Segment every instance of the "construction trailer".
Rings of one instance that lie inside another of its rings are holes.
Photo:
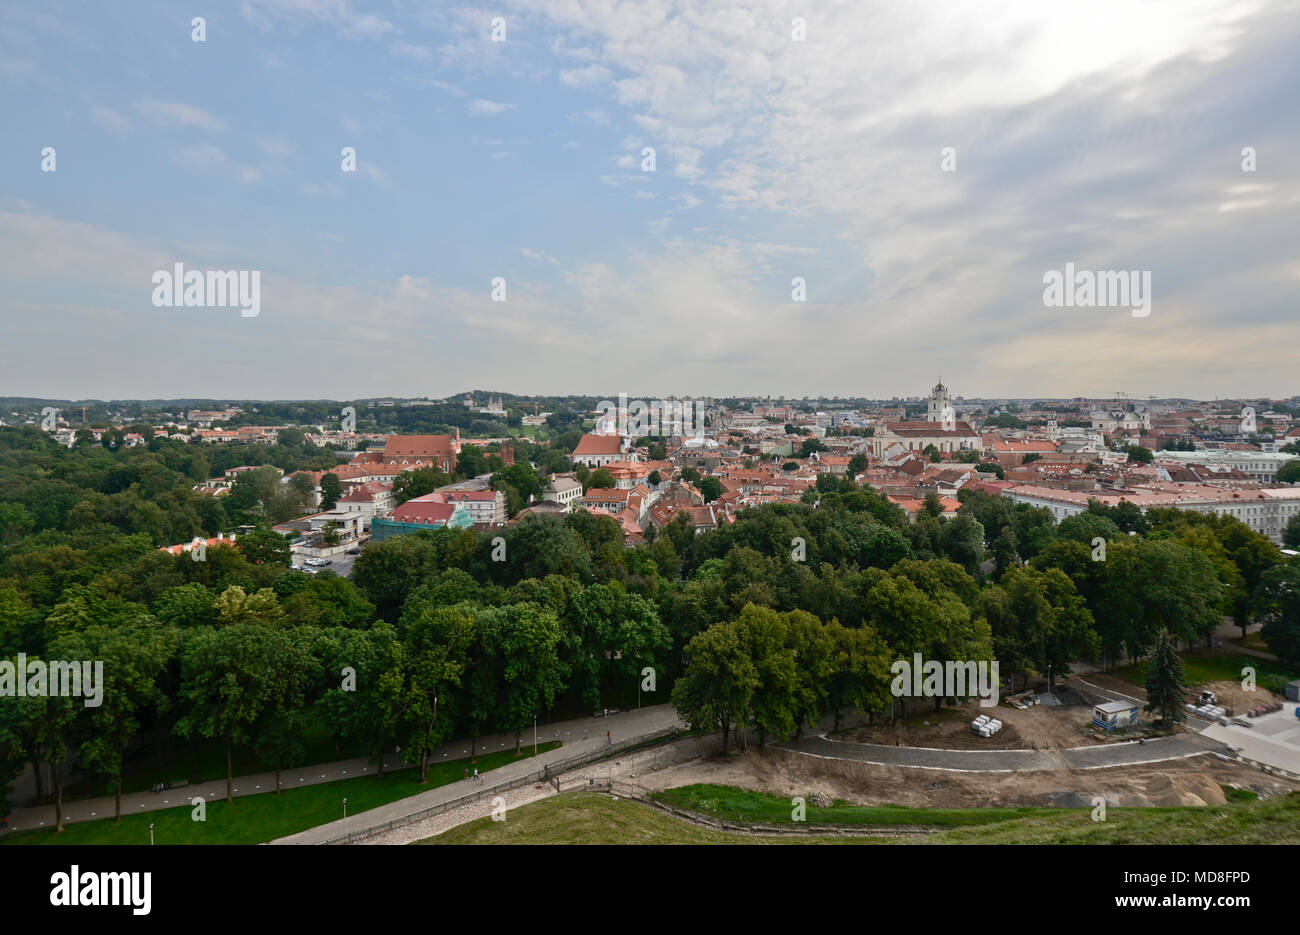
[[[1093,711],[1093,724],[1107,731],[1131,727],[1137,723],[1140,709],[1137,702],[1121,701],[1111,701],[1095,705]]]

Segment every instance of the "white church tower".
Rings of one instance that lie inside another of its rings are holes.
[[[952,407],[950,394],[948,388],[944,386],[940,380],[932,390],[928,401],[926,421],[931,422],[945,422],[945,412],[949,413],[947,419],[951,419]]]

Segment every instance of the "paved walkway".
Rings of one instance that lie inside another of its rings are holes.
[[[1231,723],[1227,726],[1212,724],[1204,729],[1204,735],[1239,748],[1244,757],[1300,775],[1300,718],[1296,716],[1297,703],[1285,702],[1281,711],[1246,720],[1252,727],[1244,727]]]
[[[452,801],[472,792],[523,777],[535,772],[545,765],[567,760],[579,754],[597,752],[607,746],[603,730],[610,730],[613,743],[634,742],[673,726],[684,726],[671,705],[665,704],[603,719],[585,719],[578,725],[595,724],[591,739],[576,739],[561,748],[549,751],[534,758],[521,759],[483,774],[483,785],[456,781],[354,815],[270,841],[271,845],[312,845],[333,840],[348,834],[357,835],[394,821],[400,821],[432,807]],[[509,808],[514,789],[501,793]]]
[[[1119,743],[1051,751],[1015,749],[1011,750],[957,750],[879,745],[836,741],[820,735],[805,738],[801,743],[774,743],[777,748],[812,756],[865,762],[869,764],[952,771],[993,772],[1041,771],[1063,769],[1089,769],[1133,765],[1176,759],[1225,750],[1224,746],[1194,734],[1189,734],[1137,742]]]
[[[560,760],[605,744],[605,732],[609,730],[614,743],[680,723],[669,703],[629,710],[606,718],[586,717],[558,723],[537,725],[537,742],[544,743],[559,740],[564,746],[538,758],[520,759],[527,773],[548,761],[548,755]],[[192,798],[199,795],[207,801],[224,800],[226,793],[225,776],[217,780],[174,788],[158,794],[147,792],[128,793],[121,798],[123,816],[189,804]],[[288,789],[376,773],[378,768],[365,757],[281,771],[281,788]],[[113,796],[64,803],[64,824],[115,816],[115,801]],[[9,832],[51,826],[56,822],[54,805],[17,809],[9,817]],[[275,791],[274,772],[235,777],[232,790],[237,797]],[[514,748],[514,736],[499,734],[478,738],[476,756]],[[436,749],[429,761],[469,757],[470,741],[458,739]],[[385,770],[399,768],[399,755],[390,749],[385,755]],[[533,743],[533,730],[525,730],[523,747]],[[465,791],[459,784],[444,787],[456,789],[458,795]]]

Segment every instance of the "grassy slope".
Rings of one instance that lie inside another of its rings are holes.
[[[4,844],[149,844],[149,823],[153,821],[156,844],[257,844],[342,818],[342,798],[348,798],[348,816],[460,780],[469,758],[430,763],[428,783],[418,784],[418,770],[406,769],[380,777],[368,776],[288,789],[278,796],[271,792],[239,797],[229,804],[222,799],[206,803],[206,822],[194,822],[189,804],[162,810],[125,815],[119,824],[112,817],[68,824],[61,835],[51,828],[17,833],[0,840]],[[511,750],[479,757],[477,765],[481,773],[503,766],[517,759]],[[174,800],[188,802],[183,790],[173,790]],[[560,744],[553,742],[539,745],[539,753],[555,748]],[[532,745],[524,748],[524,756],[532,757]]]
[[[1300,844],[1300,794],[1257,802],[1242,801],[1220,806],[1178,808],[1110,809],[1105,823],[1091,821],[1091,809],[973,809],[982,825],[955,828],[922,838],[878,839],[819,837],[814,839],[763,837],[718,832],[690,824],[631,801],[613,799],[604,794],[583,791],[547,798],[509,812],[504,823],[481,818],[419,843],[430,844],[700,844],[785,843],[1104,844]],[[818,811],[832,814],[822,821],[853,824],[851,815],[873,813],[870,824],[884,824],[888,810],[839,805]],[[963,810],[893,809],[903,823],[941,826],[949,813]],[[771,798],[733,789],[727,791],[732,801],[755,795],[756,800]],[[997,812],[1020,814],[1026,817],[995,818]],[[785,820],[789,819],[789,803],[783,802]]]
[[[1214,681],[1240,681],[1243,667],[1255,668],[1258,678],[1270,674],[1279,675],[1289,680],[1298,677],[1296,672],[1278,662],[1236,653],[1220,655],[1204,655],[1180,654],[1184,665],[1185,683],[1190,687]],[[1119,667],[1113,672],[1115,676],[1138,685],[1145,685],[1146,661]]]
[[[614,799],[604,793],[581,791],[549,797],[508,812],[504,822],[495,822],[485,817],[451,829],[440,835],[417,843],[424,844],[575,844],[594,845],[617,844],[745,844],[768,843],[875,843],[869,839],[853,839],[825,837],[792,839],[724,833],[693,825],[634,802]]]
[[[832,807],[820,808],[809,802],[805,802],[805,819],[809,825],[825,824],[880,826],[906,825],[944,828],[1000,822],[1012,819],[1042,814],[1065,815],[1075,810],[1034,808],[983,808],[921,809],[898,806],[857,806],[838,802]],[[663,791],[654,795],[657,800],[682,808],[703,813],[715,818],[751,823],[786,824],[791,823],[792,805],[790,799],[727,786],[696,784]]]

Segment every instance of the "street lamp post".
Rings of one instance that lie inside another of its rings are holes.
[[[345,840],[349,837],[347,819],[347,811],[346,807],[347,803],[347,799],[345,796],[342,800],[343,812],[343,817],[345,824]]]
[[[537,752],[537,716],[535,713],[534,720],[534,755],[536,758]]]
[[[154,823],[150,821],[149,825],[150,835],[150,839],[151,847],[154,843]]]

